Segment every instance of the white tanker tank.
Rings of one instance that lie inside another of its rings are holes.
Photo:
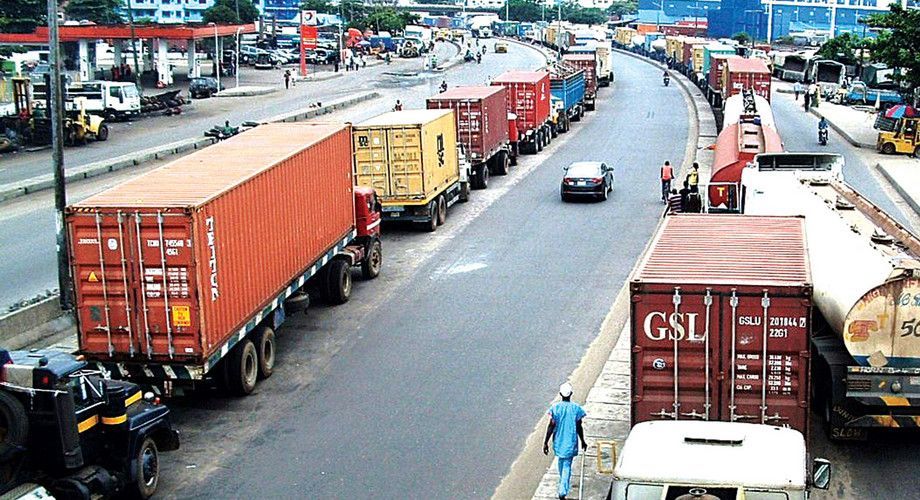
[[[809,258],[814,286],[813,300],[831,331],[814,337],[815,369],[815,404],[823,404],[832,438],[847,439],[865,438],[868,427],[919,427],[920,419],[910,409],[920,404],[920,242],[911,232],[843,181],[841,171],[843,159],[840,155],[823,153],[779,153],[758,155],[742,174],[742,209],[744,213],[763,215],[804,215]]]

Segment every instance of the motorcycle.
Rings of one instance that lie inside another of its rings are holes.
[[[668,76],[664,76],[666,77],[663,77],[663,83],[665,87],[668,87],[669,85],[670,79]]]
[[[822,146],[826,146],[828,142],[828,130],[825,128],[821,129],[819,129],[818,140],[820,145]]]

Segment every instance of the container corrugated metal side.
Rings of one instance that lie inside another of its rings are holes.
[[[463,145],[474,162],[479,163],[486,161],[501,149],[509,141],[509,134],[506,89],[498,86],[485,86],[481,87],[458,87],[432,97],[427,100],[427,108],[432,109],[453,109],[456,120],[458,142]]]
[[[707,75],[709,89],[713,92],[722,92],[722,75],[727,64],[727,59],[741,57],[733,54],[712,53],[710,57],[709,66],[709,71]]]
[[[499,76],[492,81],[492,85],[502,86],[506,88],[507,94],[508,111],[515,114],[519,133],[523,137],[527,131],[533,130],[545,124],[550,115],[550,77],[547,71],[509,71]]]
[[[332,248],[354,236],[354,211],[350,127],[342,124],[265,124],[68,207],[67,219],[77,298],[80,351],[92,360],[173,362],[201,365],[240,331]]]
[[[764,61],[756,58],[734,58],[726,61],[726,66],[723,72],[722,94],[724,99],[739,93],[745,89],[752,89],[757,94],[769,101],[771,97],[771,82],[772,74]]]
[[[808,436],[812,289],[803,218],[689,214],[666,217],[631,280],[632,370],[632,423],[653,420],[717,420],[788,425]]]
[[[384,206],[401,205],[423,205],[459,181],[459,164],[456,125],[453,111],[432,109],[388,112],[353,126],[354,144],[354,167],[356,184],[374,188]]]
[[[585,75],[585,94],[588,96],[595,96],[597,91],[597,61],[594,55],[571,54],[567,54],[562,57],[564,62],[584,71]]]
[[[553,96],[563,101],[564,107],[567,111],[571,109],[583,101],[585,94],[585,71],[573,67],[566,64],[560,64],[555,66],[550,78],[550,88]]]

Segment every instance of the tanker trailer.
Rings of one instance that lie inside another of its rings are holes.
[[[758,155],[742,174],[743,213],[766,215],[804,215],[817,312],[813,320],[811,349],[813,371],[812,404],[826,420],[829,437],[836,440],[862,440],[872,428],[914,428],[920,426],[920,240],[893,218],[844,182],[840,173],[843,160],[839,155],[822,153],[782,153]]]

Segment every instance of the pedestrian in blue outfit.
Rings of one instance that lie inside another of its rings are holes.
[[[562,401],[556,403],[551,406],[548,412],[550,419],[545,435],[543,450],[544,454],[548,454],[550,436],[553,440],[553,451],[558,461],[559,480],[558,491],[559,499],[565,499],[569,492],[571,485],[571,470],[574,457],[578,455],[578,438],[581,442],[581,450],[587,450],[587,444],[584,437],[582,421],[587,414],[581,406],[571,401],[573,390],[572,385],[567,382],[560,386],[559,391]]]

